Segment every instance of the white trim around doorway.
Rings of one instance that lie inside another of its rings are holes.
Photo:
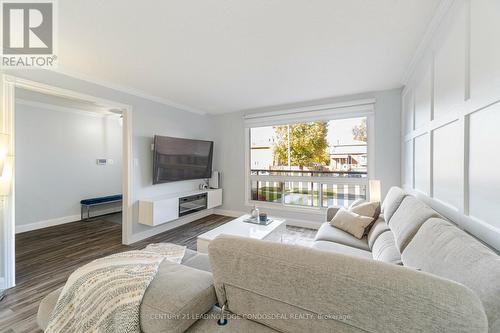
[[[122,244],[132,244],[132,200],[133,196],[132,150],[132,106],[62,88],[41,83],[5,74],[2,74],[1,79],[2,108],[0,115],[0,132],[7,134],[9,138],[9,155],[15,165],[15,140],[14,125],[15,103],[15,87],[49,95],[84,101],[120,109],[123,116],[123,170],[122,179],[123,193]],[[0,205],[2,210],[0,227],[3,235],[0,252],[3,257],[4,288],[12,288],[15,284],[15,175],[13,171],[12,178],[12,190],[8,197],[0,198]]]

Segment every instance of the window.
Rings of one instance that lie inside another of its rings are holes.
[[[353,200],[366,198],[367,188],[368,152],[367,117],[358,117],[345,119],[294,123],[250,128],[250,200],[279,205],[301,207],[326,207],[334,205],[348,206]]]

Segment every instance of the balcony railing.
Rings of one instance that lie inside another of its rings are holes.
[[[367,198],[367,190],[368,184],[366,172],[314,171],[287,171],[265,170],[251,170],[250,180],[251,184],[251,200],[269,203],[279,205],[305,207],[318,207],[343,206],[347,207],[354,200]]]
[[[356,171],[322,171],[308,170],[304,171],[300,170],[273,170],[255,169],[251,169],[251,175],[281,176],[304,177],[310,176],[311,177],[325,177],[348,178],[364,178],[368,175],[366,172]]]

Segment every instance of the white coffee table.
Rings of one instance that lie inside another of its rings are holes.
[[[286,230],[286,220],[270,217],[274,221],[268,225],[260,225],[242,222],[243,220],[249,218],[249,215],[243,215],[227,223],[209,231],[197,237],[197,251],[201,253],[208,253],[208,245],[211,240],[222,234],[231,235],[250,238],[254,239],[274,241],[281,241],[281,236]]]

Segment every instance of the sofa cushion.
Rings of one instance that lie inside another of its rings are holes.
[[[187,248],[186,247],[184,255],[181,262],[182,263],[186,262],[185,261],[190,259],[194,257],[199,254],[198,252]]]
[[[364,250],[369,250],[367,238],[358,239],[348,233],[330,225],[330,222],[326,222],[321,225],[315,237],[315,241],[327,241],[334,242]]]
[[[433,275],[374,260],[316,250],[305,247],[231,236],[222,235],[211,241],[208,247],[219,304],[225,304],[232,313],[246,316],[279,332],[295,333],[310,332],[394,332],[403,333],[426,332],[455,333],[487,332],[487,320],[480,300],[471,290],[456,282]]]
[[[488,319],[490,332],[500,332],[500,256],[472,237],[451,223],[439,218],[433,218],[424,223],[413,239],[402,253],[402,260],[405,266],[413,267],[460,283],[470,288],[478,295],[484,306]]]
[[[393,215],[388,224],[394,235],[399,252],[402,253],[411,240],[425,221],[432,217],[439,217],[439,214],[416,198],[411,196],[406,196],[399,207]]]
[[[375,222],[371,228],[367,236],[368,245],[371,250],[373,246],[373,245],[375,241],[382,233],[386,231],[390,231],[389,227],[382,216],[380,216]]]
[[[343,208],[341,208],[331,221],[331,225],[345,231],[350,234],[359,239],[362,239],[365,234],[366,229],[373,221],[373,217],[363,216],[347,210]]]
[[[153,332],[183,332],[196,321],[196,317],[209,311],[216,302],[215,289],[214,291],[212,276],[210,273],[164,260],[161,264],[157,273],[145,293],[140,309],[140,321],[142,331],[146,333]]]
[[[338,253],[348,255],[359,257],[363,258],[372,259],[372,254],[368,251],[341,244],[328,241],[315,241],[312,246],[312,248],[319,250]]]
[[[350,211],[360,215],[365,216],[372,217],[373,219],[371,223],[365,228],[364,235],[367,235],[369,231],[375,222],[378,218],[379,217],[381,208],[380,207],[380,202],[364,202],[352,208],[350,208]]]
[[[393,233],[391,232],[383,232],[375,241],[372,248],[372,255],[374,260],[377,260],[400,265],[402,264],[401,255],[397,249]]]
[[[371,217],[375,220],[378,219],[380,212],[380,202],[364,202],[349,209],[350,211],[360,215],[365,216]]]
[[[211,272],[211,268],[209,259],[207,254],[199,253],[195,251],[186,248],[186,252],[183,258],[181,263],[184,265],[201,270],[208,272]]]
[[[391,187],[386,196],[382,204],[381,208],[381,212],[385,220],[389,222],[391,218],[403,200],[407,195],[401,188],[397,187]]]

